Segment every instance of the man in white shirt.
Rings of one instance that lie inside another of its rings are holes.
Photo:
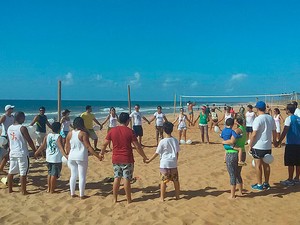
[[[255,168],[256,172],[257,184],[251,185],[252,189],[260,191],[264,189],[270,189],[269,181],[270,173],[270,165],[263,161],[264,155],[271,154],[272,144],[272,136],[273,140],[274,146],[277,146],[276,137],[276,128],[275,123],[272,117],[265,113],[266,108],[266,104],[262,101],[258,101],[255,107],[257,110],[257,114],[258,116],[254,119],[252,127],[253,127],[253,131],[250,138],[249,149],[255,161]],[[263,168],[265,180],[263,184],[262,180],[262,168]]]
[[[295,115],[299,117],[300,117],[300,109],[298,107],[298,103],[295,101],[292,102],[292,103],[295,107],[296,108],[294,114]]]

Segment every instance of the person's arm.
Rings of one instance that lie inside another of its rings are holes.
[[[101,153],[100,151],[99,155],[101,161],[104,159],[105,151],[110,142],[110,140],[105,139],[105,140],[101,148]]]
[[[34,154],[35,158],[36,156],[37,158],[40,153],[41,152],[46,149],[47,145],[47,134],[44,139],[43,140],[43,141],[41,145]]]
[[[178,116],[172,123],[174,126],[176,122],[177,122],[179,118]]]
[[[148,159],[143,150],[140,144],[137,140],[135,140],[132,142],[135,147],[137,152],[142,156],[143,160],[143,162],[146,162],[147,158]]]
[[[103,128],[101,123],[95,118],[94,117],[93,121],[100,126],[100,130],[102,130],[102,128]]]
[[[150,159],[144,161],[147,163],[147,164],[154,160],[159,154],[158,153],[154,153],[150,158]]]
[[[284,126],[283,132],[282,132],[278,141],[278,144],[280,144],[283,140],[288,132],[288,131],[290,127],[288,126]],[[277,138],[274,139],[274,137],[273,135],[273,140],[274,140],[277,140],[275,139]]]
[[[63,156],[68,159],[68,157],[65,151],[64,150],[62,141],[62,137],[60,135],[57,140],[57,146]]]
[[[149,124],[150,124],[150,122],[147,118],[143,116],[142,118]]]
[[[163,119],[166,121],[164,122],[168,122],[168,121],[165,115],[164,114]]]
[[[110,114],[109,114],[102,123],[101,126],[103,127],[105,124],[109,119],[110,118]]]
[[[38,118],[38,116],[35,116],[31,123],[30,122],[30,126],[32,126],[37,122]]]
[[[63,116],[60,121],[61,124],[65,122],[66,120],[65,116]]]
[[[69,155],[71,147],[70,144],[70,140],[72,136],[72,132],[69,132],[66,138],[65,147],[65,151],[67,155]]]
[[[154,116],[149,120],[149,124],[153,121],[154,121],[156,117]]]
[[[34,152],[36,152],[36,148],[28,132],[28,129],[24,126],[23,125],[20,129],[21,132],[23,136],[28,143],[28,144],[31,148],[33,151]]]
[[[195,119],[193,124],[192,125],[194,126],[200,117],[200,113],[199,116]]]
[[[6,118],[6,116],[2,115],[4,116],[1,116],[0,120],[0,124],[3,124],[5,122]]]
[[[186,120],[191,124],[192,123],[188,118],[186,115],[184,115]]]
[[[257,135],[257,131],[255,130],[253,130],[252,134],[250,136],[249,150],[251,150],[253,146],[253,143]]]
[[[82,131],[78,134],[80,134],[79,136],[79,140],[81,135],[82,141],[84,145],[88,150],[89,152],[100,160],[101,160],[100,156],[96,153],[90,144],[89,137],[89,136],[86,132]]]
[[[225,115],[224,113],[222,119],[217,122],[217,124],[218,124],[225,119]]]
[[[236,135],[231,135],[231,138],[227,140],[222,141],[222,144],[233,145],[236,143],[236,138],[238,138],[234,136]]]
[[[52,126],[49,122],[47,117],[46,121],[46,125],[51,129],[52,129]]]

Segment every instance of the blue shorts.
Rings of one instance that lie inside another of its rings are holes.
[[[60,176],[60,175],[62,167],[62,163],[49,163],[49,161],[47,165],[48,169],[48,175],[52,176],[56,176],[58,179]]]
[[[61,131],[60,133],[61,137],[65,139],[67,136],[69,132],[70,131]]]
[[[126,179],[131,180],[133,178],[134,164],[135,163],[129,163],[127,164],[113,164],[114,176],[114,178],[122,178],[122,177]]]

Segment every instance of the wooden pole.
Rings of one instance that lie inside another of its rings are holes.
[[[131,98],[130,89],[130,85],[128,85],[128,102],[129,114],[131,114]],[[130,128],[132,128],[132,123],[130,119]]]
[[[176,94],[175,92],[174,99],[174,118],[175,120],[176,112]]]
[[[61,82],[59,79],[58,84],[58,116],[57,119],[58,117],[58,122],[60,122],[61,118]]]

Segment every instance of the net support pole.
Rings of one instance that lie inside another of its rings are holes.
[[[58,122],[60,122],[61,118],[61,82],[59,79],[58,84],[58,110],[57,114],[58,112],[58,116],[57,119],[58,117]]]

